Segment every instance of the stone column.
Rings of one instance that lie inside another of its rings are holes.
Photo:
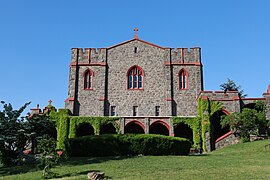
[[[123,134],[124,134],[125,122],[125,118],[121,118],[120,121],[120,133]]]
[[[145,134],[149,134],[149,128],[150,122],[150,118],[146,117],[145,120],[145,124],[144,122],[145,128]]]

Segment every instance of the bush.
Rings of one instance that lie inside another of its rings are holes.
[[[138,154],[147,155],[188,155],[191,145],[191,143],[187,140],[182,138],[165,136],[161,135],[145,134],[137,134],[139,135],[131,134],[115,134],[113,135],[85,136],[77,138],[69,139],[67,147],[69,147],[69,156],[105,156],[128,155],[140,155]]]

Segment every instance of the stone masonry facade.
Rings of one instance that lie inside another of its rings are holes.
[[[111,106],[115,106],[115,112],[117,116],[133,116],[133,106],[138,107],[137,116],[155,116],[155,107],[159,106],[159,116],[197,116],[197,102],[196,98],[203,89],[202,74],[201,49],[198,47],[188,49],[186,48],[164,48],[142,40],[136,38],[111,47],[95,49],[96,48],[73,48],[70,69],[68,96],[66,101],[65,108],[70,109],[73,115],[82,116],[110,116]],[[128,88],[128,70],[134,66],[138,66],[144,71],[143,84],[143,88],[134,90]],[[93,86],[92,90],[84,89],[84,72],[89,69],[93,72],[93,78],[92,80]],[[187,88],[183,89],[179,89],[179,72],[184,69],[187,73]]]
[[[259,100],[266,102],[267,112],[267,118],[270,118],[270,85],[262,98],[241,98],[237,91],[204,91],[203,84],[203,66],[201,60],[201,50],[199,47],[187,48],[174,48],[162,47],[140,39],[136,36],[132,39],[110,47],[102,48],[72,48],[68,90],[68,97],[65,102],[65,108],[70,110],[74,116],[119,116],[121,120],[120,125],[121,132],[125,134],[125,127],[132,123],[139,125],[144,131],[144,133],[149,133],[149,129],[156,124],[160,124],[166,127],[169,135],[174,135],[174,129],[171,116],[192,117],[197,116],[197,102],[198,98],[202,98],[203,100],[218,101],[222,102],[224,106],[223,113],[228,114],[235,112],[239,112],[245,107]],[[87,72],[91,72],[91,88],[86,88],[87,81],[86,76]],[[134,69],[141,77],[137,76],[140,80],[133,77],[131,82],[129,73]],[[130,80],[133,87],[135,83],[137,88],[130,88]]]

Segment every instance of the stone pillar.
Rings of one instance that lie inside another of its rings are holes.
[[[145,134],[149,134],[150,118],[146,117],[144,121],[146,122],[144,122],[145,128]]]
[[[124,134],[125,122],[125,118],[121,118],[120,121],[120,134]]]
[[[169,118],[170,132],[169,131],[170,136],[174,136],[174,131],[173,122],[171,118]]]

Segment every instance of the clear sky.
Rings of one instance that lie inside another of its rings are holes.
[[[16,109],[28,101],[32,102],[28,109],[35,107],[37,103],[42,107],[48,104],[49,98],[57,108],[63,108],[67,93],[71,47],[107,47],[133,38],[133,28],[138,26],[140,39],[165,47],[189,47],[200,46],[202,50],[202,60],[204,67],[204,90],[219,90],[219,86],[229,78],[233,79],[237,84],[241,85],[248,97],[262,97],[262,93],[266,92],[270,75],[270,0],[226,0],[222,1],[212,0],[194,0],[190,1],[178,0],[101,0],[72,0],[46,0],[42,1],[32,0],[1,0],[0,9],[0,71],[1,75],[0,100],[12,103]]]

